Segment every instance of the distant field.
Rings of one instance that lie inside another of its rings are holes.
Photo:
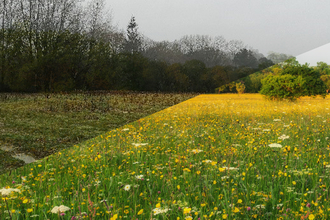
[[[27,219],[186,219],[330,219],[330,201],[329,197],[330,177],[330,98],[303,98],[294,103],[265,101],[260,95],[228,95],[201,95],[111,131],[13,171],[0,176],[0,191],[4,196],[0,202],[0,218]]]
[[[197,94],[171,94],[120,92],[95,92],[91,93],[57,94],[18,94],[0,93],[0,174],[26,164],[21,160],[13,157],[21,158],[25,155],[29,156],[35,159],[40,159],[52,154],[62,149],[67,148],[121,126],[186,100],[195,96]]]

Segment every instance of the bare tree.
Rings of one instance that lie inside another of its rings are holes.
[[[84,29],[86,33],[88,33],[89,37],[93,38],[94,39],[100,39],[108,41],[110,35],[108,34],[115,32],[116,28],[112,25],[112,15],[111,11],[107,8],[104,0],[91,0],[84,9],[84,15],[83,19],[85,24]]]
[[[227,49],[228,44],[223,37],[219,36],[214,38],[206,35],[192,35],[183,37],[178,41],[176,41],[178,44],[182,53],[186,55],[188,59],[195,59],[203,61],[207,67],[218,65],[229,65],[231,62],[231,58],[228,54],[228,47]]]
[[[281,53],[271,52],[269,52],[267,58],[272,61],[272,62],[276,64],[282,62],[291,58],[293,58],[293,56]]]
[[[232,40],[230,41],[226,44],[226,50],[225,48],[226,53],[231,57],[232,60],[234,58],[235,54],[237,54],[240,50],[248,48],[247,47],[242,41],[238,40]]]

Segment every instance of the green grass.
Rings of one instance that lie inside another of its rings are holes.
[[[96,92],[90,93],[55,94],[0,94],[0,146],[7,146],[16,149],[12,152],[7,152],[0,149],[0,174],[24,165],[23,161],[11,156],[18,153],[24,153],[32,156],[37,159],[41,159],[58,151],[67,148],[84,141],[131,122],[193,97],[196,94],[171,94],[120,92]]]
[[[295,102],[272,102],[264,100],[260,95],[232,95],[201,95],[98,136],[56,153],[36,162],[27,165],[0,176],[0,192],[2,196],[0,203],[0,218],[19,219],[142,219],[280,219],[330,219],[330,171],[330,98],[304,98]],[[67,210],[57,211],[62,204]]]

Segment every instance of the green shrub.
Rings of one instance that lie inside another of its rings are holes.
[[[327,87],[320,77],[320,73],[307,65],[294,65],[288,64],[283,66],[282,70],[275,75],[270,75],[262,80],[262,87],[260,93],[266,96],[266,98],[274,100],[280,100],[287,99],[293,101],[300,97],[305,96],[313,96],[320,95],[325,98],[326,92]]]
[[[275,100],[280,100],[287,99],[293,101],[300,97],[301,95],[301,91],[303,90],[301,86],[303,82],[303,81],[302,77],[296,77],[289,74],[285,74],[287,75],[270,75],[263,79],[262,82],[262,88],[260,92],[260,94],[265,95],[268,99]]]
[[[304,65],[300,66],[300,65],[296,66],[286,65],[280,73],[280,75],[284,75],[288,74],[292,75],[296,77],[300,76],[304,79],[301,85],[303,89],[301,92],[300,96],[313,96],[320,95],[324,97],[326,96],[326,89],[327,89],[325,84],[321,79],[321,77],[320,72],[310,67],[307,66],[309,65]]]

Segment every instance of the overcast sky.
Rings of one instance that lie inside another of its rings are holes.
[[[119,28],[125,30],[130,20],[131,16],[135,16],[140,32],[151,39],[158,41],[166,40],[171,41],[178,39],[185,35],[196,35],[223,36],[227,41],[232,40],[240,40],[267,56],[268,52],[272,51],[296,56],[323,45],[330,42],[330,0],[106,0],[108,8],[112,10],[113,24],[118,25]]]

